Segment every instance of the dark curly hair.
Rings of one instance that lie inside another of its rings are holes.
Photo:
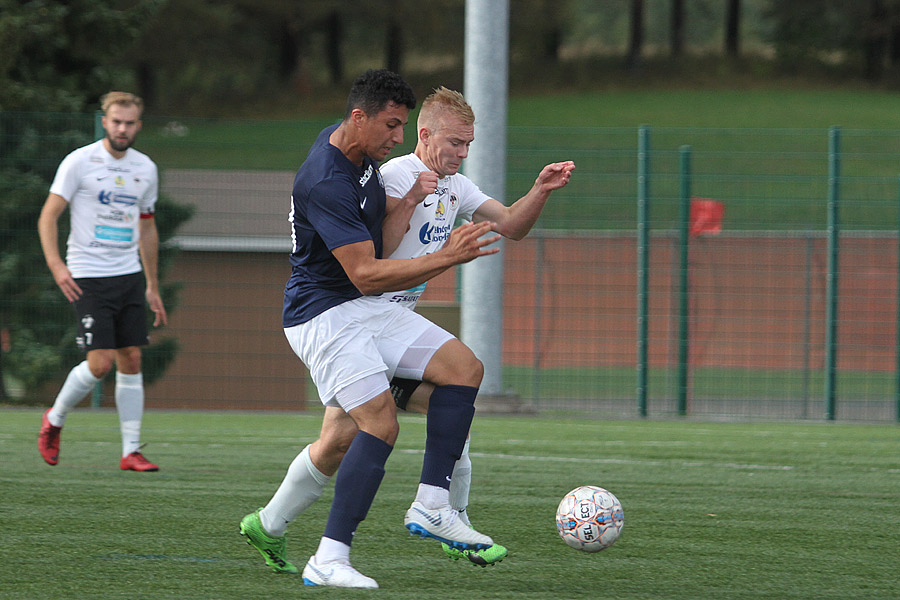
[[[360,108],[368,115],[374,115],[385,109],[389,102],[405,106],[412,111],[416,105],[416,98],[409,84],[397,74],[385,69],[369,69],[354,81],[349,94],[344,119],[348,119],[353,109]]]

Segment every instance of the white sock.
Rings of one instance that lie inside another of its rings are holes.
[[[320,541],[317,551],[314,556],[316,564],[321,564],[336,561],[343,562],[350,565],[349,558],[350,546],[342,542],[329,538],[323,536]]]
[[[416,501],[420,503],[427,509],[437,509],[446,506],[450,504],[449,497],[449,491],[441,487],[420,483],[417,490]]]
[[[455,464],[451,479],[451,484],[449,490],[449,498],[451,507],[459,511],[462,515],[469,504],[469,493],[471,485],[471,477],[472,467],[469,455],[469,439],[467,438],[460,458]]]
[[[140,444],[141,425],[144,408],[144,391],[141,373],[133,374],[125,374],[117,372],[116,377],[115,400],[118,412],[122,442],[122,457],[139,450]]]
[[[53,426],[60,427],[64,425],[68,412],[76,406],[93,388],[101,380],[93,376],[88,366],[87,361],[83,361],[74,367],[69,373],[56,398],[53,406],[48,414],[48,420]]]
[[[267,505],[260,511],[259,515],[262,526],[272,536],[279,537],[283,535],[289,523],[316,501],[321,495],[324,487],[330,479],[315,467],[309,455],[309,444],[303,450],[292,462],[282,483]]]

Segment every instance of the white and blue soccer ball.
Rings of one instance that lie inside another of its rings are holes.
[[[586,485],[575,488],[564,496],[558,506],[556,520],[559,535],[570,547],[586,552],[598,552],[611,546],[619,538],[624,525],[624,512],[621,504],[614,494],[598,486]]]

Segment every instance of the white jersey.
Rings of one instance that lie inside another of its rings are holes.
[[[459,173],[438,179],[436,191],[416,206],[410,220],[410,227],[396,250],[387,259],[407,259],[419,257],[439,250],[448,238],[457,218],[470,221],[481,204],[490,198],[465,176]],[[387,196],[401,198],[408,192],[421,172],[428,169],[418,156],[412,153],[389,160],[380,169],[385,185]],[[386,293],[383,297],[413,309],[426,288],[425,283],[404,292]]]
[[[68,201],[71,217],[71,229],[67,243],[66,263],[74,278],[118,276],[140,272],[141,266],[138,249],[140,233],[139,221],[142,214],[154,213],[158,192],[158,176],[156,164],[146,155],[132,148],[128,149],[123,158],[117,159],[107,152],[101,140],[70,152],[60,164],[50,190]]]

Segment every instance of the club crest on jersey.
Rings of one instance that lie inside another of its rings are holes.
[[[456,210],[459,204],[459,200],[456,194],[451,194],[449,200],[451,210]]]
[[[371,177],[373,173],[373,166],[370,164],[359,180],[360,187],[364,187]]]

